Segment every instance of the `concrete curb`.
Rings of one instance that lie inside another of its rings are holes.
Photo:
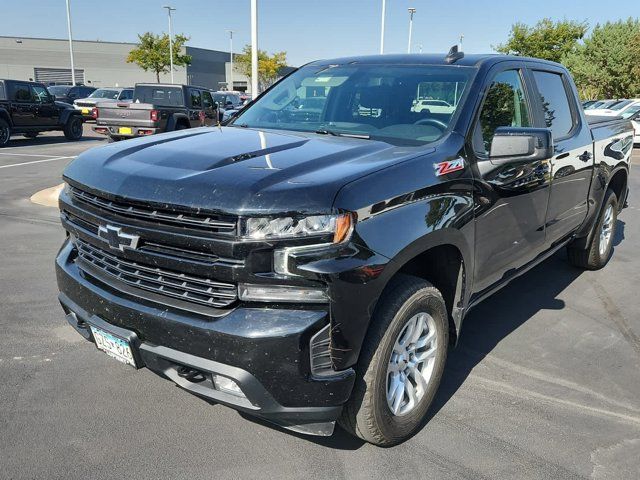
[[[48,188],[40,191],[31,196],[30,199],[31,202],[40,205],[50,207],[58,207],[58,198],[65,184],[60,184],[60,185]]]

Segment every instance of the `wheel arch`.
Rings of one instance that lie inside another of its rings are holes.
[[[607,185],[607,189],[611,189],[615,193],[619,203],[618,210],[621,211],[624,206],[626,200],[628,180],[628,173],[626,168],[620,168],[611,176]]]
[[[11,117],[9,113],[6,109],[2,108],[0,108],[0,119],[2,119],[6,121],[9,125],[11,127],[13,127],[13,123]]]
[[[175,130],[178,125],[184,125],[188,128],[190,128],[190,124],[189,119],[186,114],[180,113],[176,113],[171,116],[167,124],[166,131],[171,131]]]

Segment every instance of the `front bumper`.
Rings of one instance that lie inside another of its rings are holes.
[[[354,380],[353,370],[348,369],[330,378],[315,379],[310,375],[309,348],[311,338],[328,323],[328,311],[321,309],[253,308],[236,308],[216,318],[205,317],[151,303],[86,277],[74,262],[73,246],[67,241],[56,259],[56,273],[60,291],[59,298],[70,324],[88,340],[92,340],[88,323],[108,331],[121,329],[135,336],[134,348],[140,365],[159,373],[194,394],[248,413],[293,430],[316,435],[331,435],[334,424],[351,392]],[[235,380],[247,398],[238,397],[215,389],[210,377],[214,373]],[[195,383],[178,375],[182,366],[200,371],[208,381]]]

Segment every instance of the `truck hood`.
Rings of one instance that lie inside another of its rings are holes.
[[[285,213],[289,212],[322,213],[330,211],[337,192],[344,185],[355,179],[404,160],[432,152],[434,148],[394,146],[384,142],[361,139],[265,131],[235,127],[206,127],[130,140],[92,149],[82,154],[65,169],[64,176],[67,181],[100,192],[131,199],[236,214]]]

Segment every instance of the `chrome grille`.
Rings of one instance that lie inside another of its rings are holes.
[[[82,270],[82,263],[86,262],[105,274],[128,285],[185,301],[218,308],[228,307],[237,300],[237,287],[232,284],[218,282],[202,277],[198,277],[168,270],[123,259],[96,247],[80,239],[76,239],[75,243],[80,261],[79,265]],[[85,272],[91,275],[91,271]]]
[[[119,214],[125,217],[134,217],[143,219],[157,223],[165,223],[175,225],[202,228],[220,233],[231,235],[235,234],[237,230],[237,221],[230,219],[225,219],[207,214],[187,213],[183,213],[167,209],[163,209],[109,200],[79,189],[75,187],[69,186],[69,190],[72,196],[77,200],[94,206],[104,210]]]

